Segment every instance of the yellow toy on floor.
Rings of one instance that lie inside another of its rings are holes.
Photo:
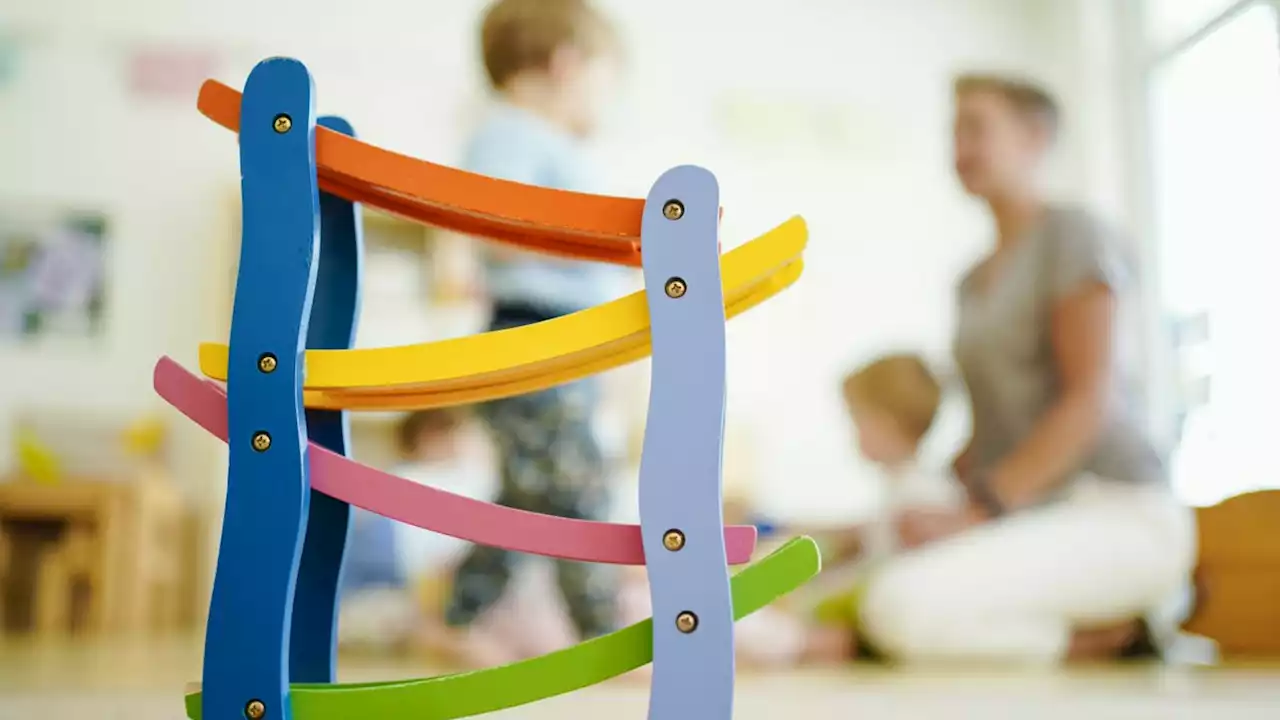
[[[866,580],[862,579],[846,591],[837,593],[829,596],[820,601],[813,609],[812,616],[815,621],[822,625],[831,625],[857,629],[858,625],[858,609],[866,588]]]

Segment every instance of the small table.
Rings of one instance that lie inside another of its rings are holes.
[[[7,545],[10,558],[0,560],[0,578],[6,598],[25,591],[31,592],[32,627],[40,633],[67,629],[72,576],[88,587],[83,629],[89,633],[133,633],[146,630],[148,626],[176,621],[180,567],[182,505],[174,486],[158,473],[146,472],[128,480],[101,478],[70,478],[56,484],[44,484],[17,477],[0,483],[0,535],[8,535],[17,522],[46,521],[56,534],[49,543],[22,543],[16,538],[0,538],[0,549]],[[17,553],[36,552],[34,577],[16,578]],[[12,584],[25,580],[29,587],[15,589]]]

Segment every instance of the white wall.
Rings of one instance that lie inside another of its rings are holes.
[[[721,179],[728,246],[753,236],[797,212],[808,217],[812,234],[806,275],[793,291],[733,323],[730,413],[753,420],[762,501],[779,514],[817,516],[864,507],[872,486],[851,452],[834,387],[844,369],[889,347],[917,347],[944,359],[951,320],[950,282],[986,241],[983,215],[960,195],[949,171],[949,75],[966,67],[1019,69],[1062,82],[1068,99],[1085,97],[1092,81],[1074,66],[1087,51],[1077,13],[1089,0],[809,0],[786,5],[758,0],[715,2],[613,0],[633,57],[628,97],[602,153],[616,188],[639,195],[662,169],[684,161],[709,165]],[[121,58],[132,42],[161,40],[216,46],[225,52],[218,77],[237,86],[258,57],[286,53],[306,60],[317,79],[320,112],[344,112],[366,139],[418,156],[447,161],[455,156],[464,120],[479,94],[473,66],[473,23],[480,1],[381,0],[362,3],[132,0],[109,3],[61,0],[13,7],[10,21],[31,43],[18,84],[0,91],[0,195],[101,205],[114,213],[110,337],[101,347],[0,351],[0,433],[5,432],[6,410],[34,403],[131,408],[155,407],[148,380],[155,357],[165,352],[193,365],[197,343],[225,333],[221,296],[235,219],[227,213],[237,177],[236,141],[195,112],[193,99],[175,104],[138,104],[121,93]],[[1065,190],[1093,189],[1111,130],[1085,118],[1086,131],[1069,137],[1058,182]],[[218,497],[217,462],[216,445],[188,430],[180,439],[191,469],[186,478],[206,497]],[[942,446],[960,434],[954,416],[940,432]]]

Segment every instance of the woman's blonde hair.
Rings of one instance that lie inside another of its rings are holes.
[[[411,412],[402,418],[396,430],[396,437],[400,450],[406,454],[413,454],[421,442],[422,436],[426,434],[441,436],[456,432],[467,420],[467,411],[460,407],[445,407]]]
[[[842,391],[846,403],[851,409],[858,406],[870,406],[889,415],[910,439],[917,442],[925,436],[933,423],[941,401],[942,389],[938,380],[919,356],[911,354],[895,354],[882,357],[848,374],[843,380]]]
[[[1042,86],[1032,81],[1011,76],[988,73],[967,73],[957,76],[953,82],[953,92],[957,98],[974,93],[983,92],[993,93],[1003,98],[1018,112],[1031,119],[1043,123],[1050,135],[1056,134],[1060,121],[1061,112],[1058,102],[1050,92]]]

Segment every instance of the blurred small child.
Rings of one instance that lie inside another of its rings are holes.
[[[455,407],[416,412],[407,416],[398,428],[397,441],[401,462],[391,471],[396,475],[415,482],[478,500],[492,501],[497,491],[497,481],[491,462],[482,462],[474,442],[484,438],[477,433],[471,410]],[[438,573],[455,563],[467,548],[465,541],[401,523],[396,523],[398,552],[403,565],[411,576]]]
[[[339,631],[339,643],[371,649],[395,648],[410,643],[422,620],[419,604],[412,587],[412,580],[421,573],[423,558],[432,553],[414,552],[403,534],[407,531],[426,537],[433,535],[421,529],[404,526],[396,521],[353,506],[342,580]],[[412,412],[404,418],[397,429],[397,442],[402,464],[395,469],[397,473],[424,465],[447,466],[458,458],[458,439],[464,420],[463,414],[454,408]]]
[[[837,530],[825,554],[823,575],[797,593],[801,601],[766,607],[736,624],[736,648],[738,659],[745,667],[776,668],[800,664],[840,662],[855,655],[856,608],[860,587],[877,562],[901,550],[895,521],[903,510],[936,507],[954,507],[965,499],[961,487],[943,472],[930,472],[919,464],[919,446],[932,426],[941,401],[942,387],[921,359],[911,354],[885,356],[847,375],[842,384],[842,394],[856,433],[860,453],[882,469],[886,480],[883,510],[873,521]],[[643,568],[633,568],[625,576],[621,602],[625,622],[637,622],[649,616],[651,607]],[[754,514],[744,495],[728,494],[725,500],[725,524],[741,523]],[[803,595],[819,598],[805,609]]]
[[[953,507],[964,499],[960,487],[942,473],[929,473],[918,464],[919,445],[933,424],[941,400],[941,387],[922,360],[911,354],[885,356],[845,376],[841,392],[856,433],[860,454],[881,468],[885,477],[883,510],[871,522],[835,529],[786,528],[784,534],[812,534],[823,540],[823,573],[778,604],[765,608],[737,624],[738,654],[745,664],[774,668],[800,664],[826,664],[850,659],[857,654],[856,613],[859,592],[877,562],[900,550],[896,529],[897,516],[904,510],[926,507]]]
[[[478,31],[483,66],[494,96],[491,111],[469,141],[463,166],[467,170],[496,178],[563,190],[596,191],[600,184],[584,145],[609,107],[621,57],[620,39],[611,21],[589,0],[496,0],[487,5]],[[488,402],[477,408],[496,440],[501,468],[501,487],[495,502],[506,507],[576,519],[602,520],[611,503],[606,457],[596,435],[599,389],[592,378],[532,393]],[[485,284],[493,302],[487,330],[497,331],[540,322],[577,312],[616,297],[625,272],[609,266],[534,255],[491,244],[485,246]],[[499,651],[488,652],[476,622],[504,597],[523,557],[499,548],[474,546],[458,566],[445,619],[462,634],[477,631],[470,662],[485,667],[503,659]],[[590,638],[615,630],[617,581],[614,567],[558,560],[554,581],[579,637]]]
[[[965,502],[962,487],[942,471],[932,472],[919,463],[919,446],[932,426],[941,401],[942,387],[921,358],[910,354],[894,354],[879,359],[847,375],[842,384],[843,399],[856,432],[859,452],[881,468],[885,478],[882,512],[870,522],[838,531],[824,558],[827,567],[810,592],[827,595],[813,609],[819,624],[808,640],[815,654],[831,660],[852,654],[858,595],[874,565],[902,549],[896,525],[901,512],[911,509],[953,508]]]
[[[898,514],[907,508],[954,507],[964,499],[961,487],[943,472],[922,467],[919,458],[920,445],[932,426],[941,401],[941,385],[920,357],[908,354],[897,354],[883,357],[851,373],[845,378],[842,388],[845,404],[856,431],[859,450],[864,457],[880,467],[886,479],[884,511],[876,521],[849,534],[863,559],[878,559],[897,551],[899,546],[896,524]]]

